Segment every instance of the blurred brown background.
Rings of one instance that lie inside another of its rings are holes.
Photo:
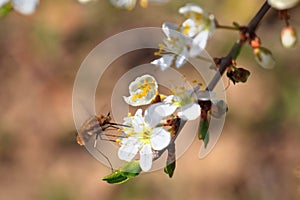
[[[72,114],[72,89],[77,70],[85,57],[96,45],[113,34],[133,28],[148,26],[160,27],[163,22],[167,21],[180,23],[183,19],[176,11],[188,1],[174,1],[162,6],[151,6],[145,9],[138,7],[130,12],[115,9],[105,0],[83,5],[74,0],[56,0],[52,1],[41,1],[34,16],[24,16],[14,12],[0,20],[0,106],[1,110],[0,121],[0,200],[20,199],[25,200],[76,200],[87,199],[91,200],[118,199],[181,199],[228,200],[278,200],[284,199],[295,200],[300,199],[300,108],[299,104],[300,94],[300,50],[299,43],[294,49],[286,49],[281,46],[279,39],[284,23],[278,19],[275,11],[270,11],[257,32],[262,39],[263,45],[271,49],[278,63],[274,70],[263,70],[253,61],[251,47],[246,46],[238,60],[238,64],[250,70],[252,74],[246,84],[231,85],[227,91],[229,110],[224,130],[219,141],[213,151],[203,160],[198,160],[198,153],[201,143],[197,140],[178,162],[174,176],[171,180],[161,171],[142,175],[122,185],[109,185],[100,179],[111,171],[97,161],[83,148],[76,144]],[[222,1],[189,1],[198,2],[206,10],[214,14],[221,24],[230,24],[235,21],[245,25],[262,4],[263,0],[243,1],[230,0]],[[237,38],[237,33],[224,30],[216,30],[208,45],[208,52],[213,56],[224,56]],[[291,10],[291,22],[300,34],[300,6]]]

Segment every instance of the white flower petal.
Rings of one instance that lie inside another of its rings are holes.
[[[39,1],[40,0],[12,0],[13,5],[14,9],[23,14],[28,15],[34,13],[35,10],[37,5],[38,5]]]
[[[169,144],[171,140],[171,136],[170,132],[169,132],[164,129],[160,127],[152,130],[151,138],[150,139],[152,147],[155,150],[161,150],[169,145]]]
[[[168,38],[171,38],[169,37],[173,36],[174,33],[173,32],[177,30],[178,30],[178,25],[174,23],[165,22],[164,24],[163,22],[162,29],[163,31]]]
[[[128,104],[131,105],[135,103],[136,102],[132,102],[131,100],[131,97],[129,96],[130,97],[123,96],[124,101]]]
[[[122,160],[124,160],[128,162],[132,160],[135,156],[137,153],[139,149],[140,144],[139,143],[137,138],[133,137],[128,137],[130,138],[126,138],[122,139],[121,144],[121,146],[118,151],[118,157]]]
[[[11,0],[0,0],[0,7],[1,7],[5,4],[9,2]]]
[[[140,152],[140,166],[143,171],[149,171],[151,169],[152,165],[152,152],[150,144],[145,144],[142,148]]]
[[[201,14],[204,12],[203,9],[195,4],[190,3],[186,5],[185,6],[180,8],[179,11],[180,14],[185,14],[191,12],[193,12]]]
[[[200,106],[198,106],[200,105],[196,103],[192,103],[187,105],[186,105],[178,109],[178,116],[185,120],[192,120],[196,119],[200,116],[201,110]]]
[[[209,32],[208,30],[204,30],[202,31],[194,38],[192,48],[191,46],[190,55],[192,57],[194,57],[200,54],[203,49],[205,49],[209,36]]]
[[[177,68],[181,67],[183,65],[187,62],[188,54],[188,52],[186,48],[184,48],[183,52],[179,55],[177,57],[175,64]]]
[[[169,55],[163,55],[162,57],[151,62],[151,64],[153,64],[160,67],[162,69],[160,70],[165,70],[171,66],[172,62],[174,59],[175,55],[171,55],[171,54]]]
[[[146,109],[145,114],[145,118],[144,116],[145,121],[149,124],[150,127],[154,127],[155,126],[163,120],[164,116],[159,115],[159,113],[157,113],[155,109],[157,109],[155,108],[159,106],[163,103],[156,103],[154,104],[153,104]]]
[[[164,129],[160,127],[158,128],[154,128],[152,131],[151,137],[150,139],[152,147],[155,150],[161,150],[169,145],[171,138],[170,132],[169,132]]]
[[[131,10],[136,6],[136,0],[110,0],[111,3],[115,6],[119,8]]]
[[[182,28],[181,32],[185,35],[189,37],[193,37],[197,34],[203,29],[204,25],[203,23],[202,23],[198,25],[195,21],[196,20],[194,20],[190,18],[189,18],[182,23]]]

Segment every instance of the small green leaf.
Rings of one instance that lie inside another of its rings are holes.
[[[235,46],[235,50],[232,55],[232,60],[236,60],[239,55],[241,51],[241,46],[240,45],[236,43]]]
[[[120,169],[115,171],[101,179],[104,181],[106,181],[111,184],[119,184],[123,183],[136,176],[141,172],[141,169],[139,163],[135,161],[131,161],[123,165]]]
[[[102,178],[102,180],[108,182],[106,183],[115,184],[120,184],[126,182],[128,179],[129,181],[129,178],[123,175],[123,173],[119,170],[117,170],[108,175]]]
[[[175,143],[173,142],[171,143],[170,143],[167,149],[168,150],[168,154],[167,161],[166,165],[164,169],[164,172],[170,176],[168,177],[172,178],[173,175],[175,170],[176,164],[176,156],[175,152],[176,154]]]
[[[176,167],[176,160],[174,160],[174,161],[166,165],[168,166],[165,166],[164,171],[165,173],[169,175],[169,176],[171,179],[173,175]]]
[[[141,171],[141,169],[139,163],[135,161],[130,161],[132,162],[129,162],[124,165],[120,168],[121,173],[125,176],[129,178],[134,178],[132,177],[138,176]]]
[[[198,136],[199,139],[204,141],[204,146],[206,147],[209,141],[209,133],[208,129],[209,127],[209,123],[207,119],[202,119],[201,117],[200,122]]]
[[[0,17],[1,17],[5,16],[13,10],[12,4],[11,3],[7,3],[1,7],[0,8]]]
[[[240,26],[237,22],[233,22],[233,26],[237,28],[240,28]]]

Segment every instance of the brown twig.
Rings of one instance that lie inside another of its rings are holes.
[[[211,91],[214,89],[217,84],[228,67],[230,67],[232,63],[232,60],[237,58],[242,47],[247,40],[243,39],[240,38],[233,46],[227,56],[222,58],[219,67],[218,71],[208,85],[206,89],[206,90]],[[266,1],[260,9],[245,28],[242,33],[247,37],[254,34],[260,22],[263,18],[264,16],[270,8],[270,6]]]

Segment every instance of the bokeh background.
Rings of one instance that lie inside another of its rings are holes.
[[[72,89],[77,70],[88,53],[100,42],[112,35],[132,28],[149,26],[160,27],[163,22],[167,21],[179,23],[184,20],[176,11],[188,1],[171,1],[164,5],[153,5],[145,9],[138,6],[132,11],[117,10],[106,0],[101,0],[81,6],[76,0],[58,0],[48,1],[42,0],[35,14],[26,16],[13,12],[0,19],[0,176],[0,200],[78,200],[87,199],[91,200],[160,199],[181,199],[228,200],[280,200],[284,199],[295,200],[300,199],[300,108],[299,104],[300,94],[300,51],[299,43],[295,48],[286,49],[281,46],[279,38],[285,23],[277,18],[277,14],[273,9],[269,12],[257,33],[261,37],[263,45],[271,49],[277,62],[276,68],[272,70],[261,69],[253,60],[251,48],[246,45],[238,60],[239,66],[243,66],[251,71],[251,76],[246,84],[231,85],[227,90],[229,110],[223,132],[218,143],[209,156],[201,160],[198,159],[198,152],[202,143],[196,140],[178,161],[174,176],[171,180],[161,171],[144,174],[122,185],[109,185],[100,179],[111,171],[90,155],[84,148],[77,145],[75,137],[75,128],[72,116]],[[189,1],[196,2],[208,11],[214,14],[221,24],[230,24],[234,21],[246,25],[264,1],[260,0],[244,1],[231,0],[221,1],[211,1]],[[214,57],[225,55],[238,37],[237,33],[225,30],[216,30],[208,45],[207,51]],[[151,55],[147,52],[123,60],[120,64],[120,70],[110,73],[121,73],[125,68],[148,61]],[[300,34],[300,6],[290,10],[292,24]]]

